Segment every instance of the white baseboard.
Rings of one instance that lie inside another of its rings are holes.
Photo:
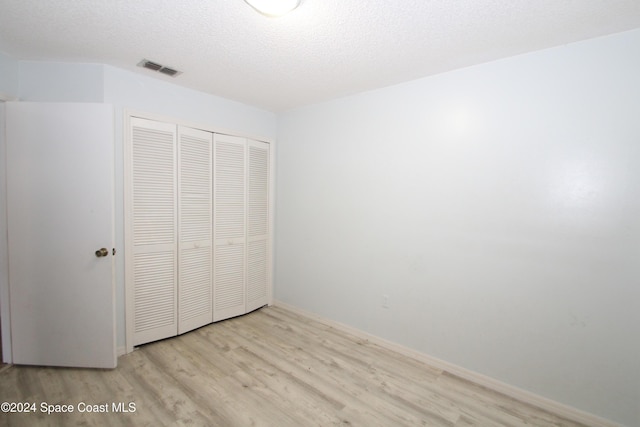
[[[415,350],[373,335],[352,327],[323,317],[280,301],[274,300],[274,305],[308,318],[343,331],[422,362],[477,384],[523,402],[553,413],[564,418],[590,426],[597,427],[624,427],[624,426],[589,413],[555,401],[497,380],[487,376],[450,363]]]

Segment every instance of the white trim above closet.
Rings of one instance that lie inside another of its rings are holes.
[[[272,143],[174,123],[169,120],[157,120],[134,114],[126,114],[125,119],[125,183],[125,291],[127,352],[132,351],[134,346],[184,333],[207,324],[246,313],[271,303],[272,293],[272,222],[273,156]]]

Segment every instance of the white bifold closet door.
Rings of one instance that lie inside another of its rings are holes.
[[[227,135],[215,134],[214,139],[214,298],[214,321],[221,320],[246,313],[245,291],[246,280],[246,139]]]
[[[270,211],[270,161],[269,144],[146,119],[132,117],[125,158],[125,209],[127,344],[133,346],[181,334],[212,322],[244,314],[269,303],[271,270]]]
[[[228,135],[216,134],[214,138],[214,322],[249,312],[268,303],[268,287],[270,274],[269,207],[269,144]]]
[[[133,310],[127,318],[133,321],[127,327],[132,328],[133,346],[176,335],[178,319],[177,280],[178,273],[177,252],[177,214],[176,183],[177,157],[176,152],[177,134],[175,125],[132,117],[128,151],[124,160],[131,163],[124,168],[128,171],[126,218],[125,236],[127,251],[126,275],[129,286],[127,290],[127,310]]]
[[[212,133],[180,126],[178,130],[178,211],[179,215],[178,228],[178,312],[179,316],[178,327],[178,335],[212,322],[212,207]]]
[[[144,119],[131,118],[130,170],[129,219],[127,246],[132,252],[133,260],[127,267],[128,283],[133,283],[133,291],[128,294],[133,312],[133,345],[144,343],[180,334],[204,325],[212,321],[212,143],[212,133]]]
[[[251,311],[268,304],[268,287],[270,274],[269,207],[269,144],[257,141],[248,140],[248,163],[247,226],[247,258],[246,311]]]

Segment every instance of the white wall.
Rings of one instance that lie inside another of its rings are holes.
[[[20,81],[19,95],[21,101],[48,102],[103,102],[103,66],[99,64],[78,64],[55,62],[29,61],[19,61]]]
[[[166,116],[187,122],[234,132],[239,132],[257,139],[275,139],[276,129],[276,118],[275,114],[261,109],[194,90],[184,88],[168,82],[109,66],[104,66],[104,102],[118,106]]]
[[[626,424],[640,426],[640,136],[640,31],[631,31],[460,70],[284,113],[278,120],[278,145],[275,298],[287,303],[585,411]],[[382,308],[383,295],[388,295],[388,308]]]
[[[19,66],[18,61],[15,60],[1,52],[0,53],[0,98],[15,98],[18,92],[19,84]]]

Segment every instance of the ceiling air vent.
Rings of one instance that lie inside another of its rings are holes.
[[[163,67],[158,70],[161,73],[174,77],[181,73],[178,71],[167,67]]]
[[[149,60],[143,59],[137,65],[144,68],[158,72],[162,73],[169,76],[175,77],[183,72],[170,68]]]

